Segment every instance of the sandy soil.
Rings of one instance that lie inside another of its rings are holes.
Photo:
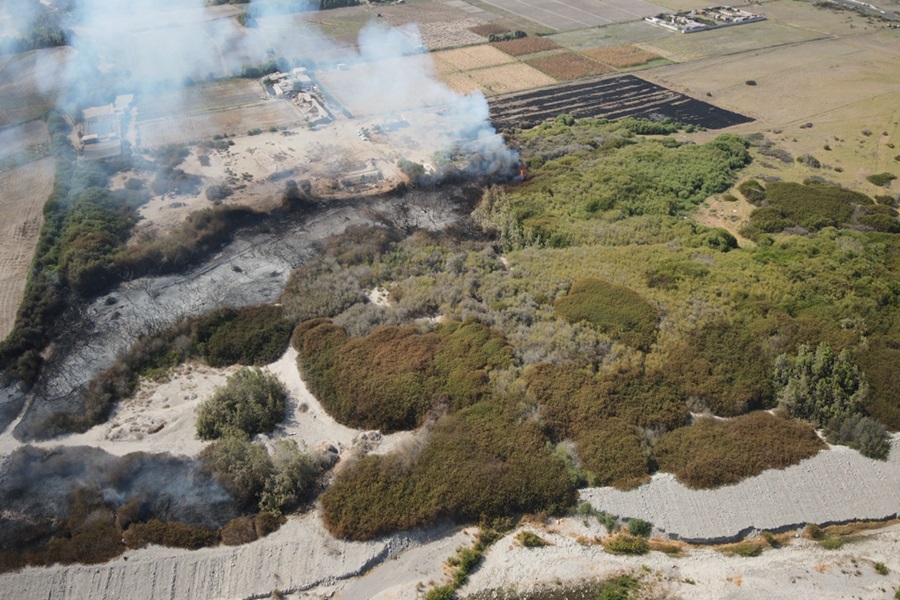
[[[5,338],[13,326],[17,309],[24,291],[28,269],[31,263],[43,220],[43,206],[52,188],[54,171],[54,160],[48,157],[0,174],[0,212],[3,216],[3,221],[0,225],[0,339]]]
[[[594,522],[586,526],[580,521],[563,519],[535,532],[554,545],[533,549],[524,548],[514,540],[515,532],[506,536],[489,549],[484,562],[460,592],[466,594],[492,588],[509,588],[527,591],[539,584],[546,586],[575,582],[588,578],[607,578],[629,573],[640,579],[644,598],[728,599],[775,598],[851,598],[884,599],[893,598],[893,591],[900,583],[900,524],[869,533],[861,540],[844,546],[837,550],[825,550],[816,543],[799,537],[780,549],[766,551],[759,557],[728,556],[712,549],[692,547],[680,558],[654,551],[644,556],[630,557],[609,554],[597,545],[583,545],[574,537],[606,535],[603,528]],[[882,562],[889,568],[889,575],[879,575],[874,568],[874,562]]]

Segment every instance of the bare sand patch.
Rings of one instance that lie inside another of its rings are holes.
[[[718,600],[722,598],[772,598],[783,599],[812,598],[835,599],[852,597],[885,598],[900,584],[900,555],[893,550],[900,542],[900,525],[894,525],[865,535],[858,541],[835,550],[826,550],[815,542],[798,537],[779,550],[767,550],[757,557],[729,556],[710,548],[688,547],[684,555],[674,556],[658,552],[632,557],[615,555],[605,552],[601,546],[583,542],[597,536],[605,536],[605,530],[591,518],[586,525],[574,518],[553,521],[537,533],[553,545],[534,549],[524,548],[515,541],[516,532],[511,532],[488,549],[484,562],[470,577],[469,581],[460,591],[461,595],[499,588],[517,590],[521,593],[544,587],[575,584],[590,578],[605,579],[627,574],[641,581],[641,598],[688,598],[702,600]],[[875,562],[884,562],[890,573],[886,576],[878,574],[874,567]]]
[[[486,95],[491,95],[517,91],[551,84],[557,82],[553,78],[523,63],[517,63],[495,67],[491,67],[470,72],[469,74]]]
[[[621,516],[643,518],[670,535],[689,540],[714,540],[730,538],[755,529],[777,529],[785,526],[867,519],[877,520],[895,516],[900,511],[896,491],[900,489],[900,435],[895,435],[892,451],[887,461],[872,460],[847,447],[835,446],[795,465],[779,470],[769,470],[734,485],[710,490],[691,490],[676,480],[672,474],[657,473],[649,483],[627,492],[606,488],[589,488],[581,491],[581,497],[597,509]]]
[[[0,339],[6,337],[12,329],[16,313],[24,291],[28,273],[43,222],[43,207],[52,189],[55,169],[53,159],[48,157],[19,167],[0,174],[0,212],[3,216],[3,222],[0,226]]]

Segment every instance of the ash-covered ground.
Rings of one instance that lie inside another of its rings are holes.
[[[445,185],[432,190],[419,190],[358,202],[351,201],[330,205],[304,219],[265,223],[244,232],[215,255],[181,274],[158,277],[145,277],[126,283],[92,302],[72,307],[60,321],[64,326],[34,388],[28,393],[13,383],[2,390],[3,412],[1,426],[5,429],[19,416],[13,434],[20,440],[37,439],[39,426],[54,413],[74,413],[83,409],[82,390],[92,377],[107,368],[140,336],[160,331],[182,318],[200,315],[219,308],[231,308],[275,302],[282,290],[291,270],[316,254],[318,243],[355,225],[376,225],[411,230],[418,228],[439,230],[461,218],[464,207],[469,207],[480,192],[475,187]]]

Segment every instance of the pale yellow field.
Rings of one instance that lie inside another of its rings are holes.
[[[440,79],[455,91],[463,94],[467,94],[473,91],[480,89],[478,84],[467,73],[457,72],[440,75]]]
[[[28,271],[43,222],[43,207],[53,186],[54,164],[53,158],[45,158],[3,173],[0,177],[0,214],[4,215],[0,229],[0,339],[5,338],[12,329],[17,309],[22,297]]]
[[[551,84],[556,82],[553,78],[523,63],[517,63],[507,65],[476,70],[468,73],[486,95],[498,94],[522,90]]]
[[[438,52],[432,54],[439,72],[443,74],[455,71],[463,71],[511,63],[516,59],[489,45],[479,45]]]

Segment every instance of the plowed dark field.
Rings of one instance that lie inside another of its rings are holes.
[[[489,99],[491,120],[497,129],[507,129],[515,127],[530,127],[561,114],[568,114],[578,118],[601,118],[616,119],[631,117],[658,120],[668,117],[680,123],[691,124],[711,129],[719,129],[752,121],[749,117],[714,106],[649,82],[632,75],[604,77],[552,86],[540,89],[495,96]]]

